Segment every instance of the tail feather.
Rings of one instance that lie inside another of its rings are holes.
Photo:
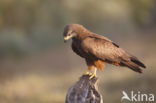
[[[128,62],[121,62],[121,65],[128,67],[132,70],[139,73],[142,73],[142,69],[136,64],[130,61]]]
[[[134,56],[129,54],[129,56],[125,56],[129,59],[125,59],[125,58],[121,60],[120,64],[121,66],[125,66],[136,72],[141,73],[142,73],[142,69],[143,68],[147,68],[146,67],[139,59],[138,61],[138,58]],[[141,68],[141,67],[142,67],[142,68]]]
[[[133,56],[129,59],[131,59],[131,61],[139,66],[144,67],[142,68],[146,68],[146,66],[140,61],[135,57]]]

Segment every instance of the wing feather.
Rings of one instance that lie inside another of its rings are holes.
[[[142,73],[142,71],[140,67],[146,68],[146,66],[140,61],[135,57],[126,52],[116,44],[111,41],[107,39],[101,38],[93,37],[89,36],[91,37],[88,37],[82,41],[81,45],[83,49],[86,53],[94,55],[95,57],[104,61],[112,64],[116,64],[121,66],[125,66],[128,67],[134,71],[141,73]]]
[[[121,60],[125,60],[125,61],[129,60],[129,54],[126,53],[123,49],[119,48],[119,46],[114,43],[110,40],[102,38],[95,37],[91,37],[91,36],[83,40],[83,42],[81,44],[83,48],[87,53],[91,53],[92,54],[98,58],[104,60],[108,60],[114,62],[120,62]]]

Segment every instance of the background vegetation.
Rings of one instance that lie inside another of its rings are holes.
[[[147,65],[147,69],[140,75],[126,68],[120,68],[106,64],[104,72],[98,72],[99,80],[99,89],[103,95],[104,103],[119,103],[122,96],[122,90],[129,92],[132,90],[136,91],[140,91],[143,93],[154,93],[156,96],[156,68],[155,60],[156,46],[156,0],[102,0],[98,1],[94,0],[0,0],[0,102],[3,103],[64,103],[65,99],[65,95],[69,87],[75,83],[85,70],[87,67],[83,59],[82,59],[72,52],[70,46],[71,40],[66,44],[63,43],[63,38],[62,34],[64,26],[71,23],[78,23],[83,25],[92,31],[105,36],[109,38],[118,44],[123,48],[139,58]]]

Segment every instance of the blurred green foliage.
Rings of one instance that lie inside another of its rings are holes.
[[[156,5],[155,2],[156,4],[155,0],[129,0],[129,1],[132,6],[132,14],[134,21],[138,26],[142,27],[146,26],[144,27],[147,27],[153,23],[151,22],[154,22],[153,18],[152,18],[154,14],[155,16],[156,12],[155,10],[154,12],[155,7],[154,6]]]
[[[66,24],[73,23],[78,23],[82,24],[92,30],[99,33],[103,33],[105,29],[105,31],[111,34],[112,29],[120,31],[120,28],[123,32],[122,26],[119,26],[120,22],[127,23],[124,26],[126,29],[126,25],[133,25],[137,24],[139,27],[148,26],[153,23],[156,19],[151,18],[156,14],[151,11],[155,9],[155,4],[154,0],[108,0],[99,1],[91,0],[60,0],[1,0],[0,3],[0,56],[12,55],[16,55],[20,56],[21,55],[43,50],[47,48],[52,48],[58,45],[62,42],[62,36],[63,28]]]

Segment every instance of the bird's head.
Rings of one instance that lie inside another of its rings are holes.
[[[79,32],[83,30],[80,29],[85,28],[81,25],[77,24],[70,24],[65,26],[63,34],[64,38],[64,42],[65,42],[70,39],[76,37],[81,33]]]

